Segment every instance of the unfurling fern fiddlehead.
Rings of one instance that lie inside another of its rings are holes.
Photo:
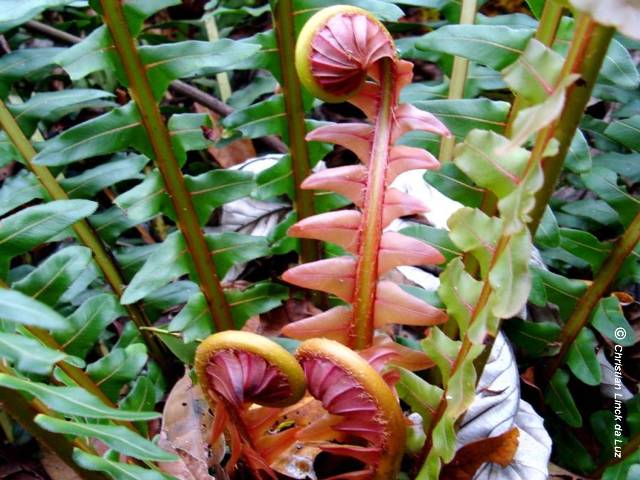
[[[231,470],[242,456],[255,478],[276,477],[270,466],[295,444],[310,443],[331,454],[350,457],[362,463],[362,469],[348,474],[344,478],[369,480],[395,478],[403,455],[405,442],[405,422],[399,403],[385,381],[367,360],[343,345],[328,339],[312,339],[301,343],[295,357],[269,339],[245,331],[227,331],[212,335],[202,342],[196,353],[196,371],[203,391],[215,414],[212,436],[213,441],[226,430],[230,439],[231,456],[226,469]],[[319,402],[318,409],[324,412],[307,425],[293,425],[281,431],[277,427],[286,406],[296,404],[306,389]]]
[[[328,337],[362,350],[372,344],[374,328],[393,323],[428,326],[444,322],[447,316],[441,311],[412,296],[390,281],[379,279],[396,266],[440,263],[444,259],[436,249],[418,240],[385,229],[395,218],[427,211],[426,207],[421,201],[389,186],[399,173],[412,169],[432,169],[438,166],[437,160],[425,150],[394,144],[405,132],[412,130],[423,130],[450,137],[448,129],[432,115],[407,104],[399,104],[399,92],[412,79],[412,63],[398,59],[392,38],[381,23],[364,10],[348,6],[335,6],[323,10],[312,17],[301,32],[296,51],[296,66],[302,83],[313,94],[328,102],[348,101],[363,111],[370,123],[352,123],[323,126],[306,135],[308,140],[325,141],[343,146],[354,152],[363,164],[328,169],[311,175],[302,184],[303,188],[335,191],[351,200],[360,210],[345,210],[318,215],[300,221],[289,230],[290,236],[315,239],[337,243],[353,255],[323,260],[294,267],[283,274],[285,280],[296,285],[332,293],[351,305],[337,307],[287,326],[282,332],[295,338]]]

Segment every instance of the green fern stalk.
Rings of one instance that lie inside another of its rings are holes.
[[[546,379],[550,379],[559,367],[563,364],[568,351],[582,329],[589,321],[592,311],[618,275],[626,259],[640,241],[640,212],[634,219],[613,247],[610,254],[582,297],[577,301],[575,309],[565,324],[557,341],[560,345],[560,350],[544,371]]]
[[[453,100],[464,98],[464,90],[468,75],[469,60],[463,57],[455,56],[453,65],[448,94],[448,99]],[[466,25],[473,24],[476,15],[477,7],[477,0],[463,0],[461,6],[460,25]],[[455,137],[442,137],[439,155],[440,162],[444,164],[448,162],[452,159],[456,141]]]
[[[293,4],[292,0],[277,0],[275,4],[273,16],[274,20],[274,29],[278,46],[281,71],[283,83],[282,87],[287,118],[288,140],[290,151],[295,197],[294,203],[299,221],[315,215],[314,196],[313,191],[301,189],[301,184],[311,173],[308,145],[305,139],[306,134],[304,110],[301,85],[296,72],[294,61],[296,36],[294,26]],[[320,244],[317,240],[300,239],[300,263],[308,263],[320,259]]]
[[[233,329],[233,319],[215,268],[213,260],[205,239],[203,231],[200,227],[191,195],[187,187],[170,139],[169,133],[154,97],[144,66],[138,53],[134,39],[129,30],[124,15],[121,2],[114,0],[101,0],[105,24],[111,33],[118,55],[128,79],[130,92],[139,110],[143,125],[155,155],[155,160],[162,176],[165,188],[176,213],[178,225],[184,237],[195,266],[200,287],[206,299],[216,331]]]
[[[561,75],[561,79],[571,74],[580,74],[580,80],[568,88],[565,104],[562,113],[558,119],[549,126],[538,133],[532,155],[540,161],[551,139],[555,138],[559,143],[558,154],[547,158],[543,161],[544,183],[536,196],[536,203],[531,215],[532,220],[529,224],[530,231],[534,236],[542,217],[545,209],[553,193],[571,143],[588,102],[614,33],[615,29],[598,24],[587,14],[582,13],[578,18],[574,35]]]

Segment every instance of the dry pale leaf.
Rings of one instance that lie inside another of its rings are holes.
[[[568,0],[572,5],[579,10],[584,12],[588,12],[595,20],[604,25],[616,27],[621,33],[640,41],[640,0]]]
[[[513,352],[504,335],[500,332],[495,340],[490,356],[477,387],[476,398],[462,420],[457,441],[459,448],[474,441],[497,436],[515,427],[520,431],[518,448],[512,462],[504,468],[494,463],[486,463],[479,468],[474,478],[476,480],[546,480],[548,476],[548,462],[551,452],[551,439],[543,426],[543,420],[528,403],[520,399],[519,375]]]
[[[163,413],[161,434],[159,445],[164,448],[176,453],[181,459],[176,462],[158,464],[162,470],[173,475],[180,480],[216,480],[208,473],[209,468],[220,462],[224,455],[224,438],[220,438],[213,445],[209,444],[212,419],[207,403],[203,396],[199,386],[194,386],[187,372],[175,385],[168,396]]]

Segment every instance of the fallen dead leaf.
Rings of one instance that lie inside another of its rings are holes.
[[[489,462],[498,464],[503,467],[509,466],[517,450],[519,433],[519,429],[515,427],[500,435],[480,440],[470,443],[459,449],[453,461],[449,464],[445,466],[442,472],[442,477],[451,480],[472,480],[476,472],[482,464]]]
[[[322,449],[307,442],[296,442],[270,466],[276,471],[289,477],[297,479],[317,479],[313,466],[315,459]],[[306,394],[298,403],[284,409],[281,416],[282,424],[291,423],[299,427],[306,427],[326,416],[327,412],[322,406],[321,402]],[[336,432],[329,428],[325,431],[319,432],[323,439],[327,439],[326,434],[330,435],[331,440],[341,438]]]
[[[168,396],[163,413],[159,446],[175,453],[181,458],[176,462],[158,464],[161,469],[181,480],[216,480],[209,473],[209,468],[214,467],[223,459],[225,449],[223,436],[219,438],[214,444],[210,446],[211,427],[213,418],[199,386],[193,384],[187,372],[175,385]]]
[[[612,292],[612,295],[616,296],[619,302],[622,306],[626,306],[631,304],[635,302],[635,298],[630,294],[628,292],[620,291],[614,291],[616,292]]]
[[[52,480],[82,480],[81,477],[55,454],[43,447],[41,462],[42,466]]]

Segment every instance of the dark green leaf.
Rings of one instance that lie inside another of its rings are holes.
[[[63,352],[48,348],[39,341],[18,334],[6,333],[0,332],[0,349],[4,358],[13,363],[18,370],[25,372],[43,375],[48,375],[55,364],[67,358],[67,355]]]
[[[562,464],[574,471],[585,473],[593,471],[596,467],[596,463],[581,442],[569,429],[559,426],[553,434],[553,441],[558,457]]]
[[[75,198],[84,198],[92,196],[101,190],[122,181],[127,180],[141,178],[140,172],[145,165],[149,162],[149,159],[143,155],[127,156],[126,158],[105,163],[91,169],[85,171],[81,174],[70,178],[63,179],[60,183],[70,197]]]
[[[254,176],[251,172],[243,171],[219,169],[221,170],[213,170],[195,177],[186,176],[185,179],[187,186],[193,197],[197,215],[200,223],[203,224],[208,220],[213,210],[227,202],[235,200],[246,196],[250,194],[255,186]]]
[[[442,100],[432,100],[415,102],[415,106],[433,114],[441,120],[457,138],[462,138],[475,128],[499,132],[504,130],[510,106],[507,102],[495,101],[482,98],[478,99]]]
[[[594,166],[590,172],[582,175],[582,179],[588,188],[594,192],[618,212],[621,221],[625,226],[629,224],[640,209],[640,201],[628,193],[625,187],[618,184],[618,178],[615,172],[606,168],[598,166]]]
[[[68,323],[62,316],[52,309],[44,304],[24,294],[17,291],[4,288],[0,288],[0,319],[33,326],[50,330],[60,330],[67,327]]]
[[[214,42],[192,40],[151,46],[144,46],[139,49],[140,55],[150,80],[153,92],[156,98],[160,98],[172,81],[179,78],[205,76],[210,75],[233,68],[233,65],[255,54],[260,49],[259,45],[225,39],[221,39]]]
[[[76,448],[73,453],[74,460],[82,467],[88,470],[106,472],[116,480],[174,480],[175,477],[164,474],[158,471],[138,466],[114,461],[94,455],[86,453]]]
[[[495,69],[500,70],[512,63],[523,53],[526,46],[533,33],[532,29],[516,29],[505,26],[490,25],[446,25],[424,36],[416,45],[418,49],[436,51],[464,57]]]
[[[65,415],[92,418],[137,421],[151,420],[161,417],[158,412],[141,412],[127,411],[109,407],[96,397],[79,387],[69,387],[53,386],[23,379],[0,373],[0,386],[24,392],[34,396],[40,400],[51,409]]]
[[[545,0],[526,0],[531,10],[537,18],[541,18],[543,7],[544,9]]]
[[[601,200],[586,199],[582,200],[572,201],[562,206],[562,211],[572,215],[585,218],[587,220],[591,220],[606,226],[615,224],[620,221],[618,213],[605,202]]]
[[[236,328],[241,328],[250,317],[270,310],[278,306],[288,295],[288,289],[280,285],[268,282],[259,282],[244,290],[229,290],[224,293],[229,304]],[[212,320],[209,313],[204,295],[198,292],[189,301],[181,311],[172,321],[169,326],[170,331],[182,333],[184,340],[187,344],[195,340],[201,340],[214,333]]]
[[[5,98],[10,89],[12,83],[21,80],[33,80],[49,72],[54,66],[54,57],[66,49],[60,48],[47,47],[45,48],[23,48],[4,54],[0,59],[0,97]]]
[[[138,301],[153,291],[165,285],[171,281],[187,273],[190,269],[188,254],[186,255],[187,247],[181,234],[176,232],[168,236],[166,240],[156,248],[136,274],[126,289],[121,299],[122,304],[126,305]]]
[[[55,305],[65,292],[72,284],[86,269],[92,258],[91,250],[81,246],[71,246],[61,250],[50,256],[34,270],[20,280],[12,284],[12,288],[30,296],[34,299],[51,306]]]
[[[601,368],[596,356],[595,350],[597,342],[593,333],[589,328],[582,328],[577,337],[571,345],[568,352],[566,361],[569,368],[575,376],[586,384],[594,386],[599,385],[601,381]]]
[[[241,328],[247,320],[254,315],[266,312],[280,305],[284,299],[288,298],[289,292],[285,286],[266,281],[257,283],[243,290],[232,290],[224,292],[230,307],[236,328]]]
[[[532,274],[539,277],[545,286],[548,300],[559,307],[562,319],[567,319],[574,309],[577,302],[582,296],[588,287],[585,282],[581,280],[573,280],[540,268],[532,267]]]
[[[565,422],[576,429],[582,425],[582,418],[579,411],[576,406],[574,400],[568,387],[569,375],[562,370],[557,370],[550,381],[545,397],[545,403],[550,406],[557,415]]]
[[[401,94],[400,101],[406,103],[413,103],[420,101],[439,99],[446,99],[449,86],[447,82],[417,82],[409,85],[402,89]]]
[[[228,232],[217,234],[209,234],[206,236],[207,244],[213,257],[217,272],[219,277],[223,278],[234,265],[252,260],[256,258],[264,257],[268,255],[269,251],[268,245],[265,237],[246,235],[233,232]]]
[[[573,172],[578,174],[587,172],[591,169],[592,161],[590,149],[586,139],[582,131],[578,129],[575,134],[566,156],[565,163],[567,167]]]
[[[71,113],[87,108],[98,108],[117,105],[106,99],[114,96],[112,94],[101,90],[89,89],[75,89],[71,88],[59,91],[36,93],[24,103],[7,105],[25,134],[29,136],[35,131],[38,121],[43,120],[49,122],[54,122]]]
[[[557,348],[554,344],[558,337],[561,331],[561,327],[557,324],[552,322],[528,322],[517,318],[513,318],[504,323],[504,327],[510,339],[520,348],[529,355],[536,357],[553,353]]]
[[[9,258],[23,253],[49,240],[79,220],[88,216],[94,212],[97,206],[94,202],[83,200],[59,200],[40,205],[29,207],[18,212],[0,221],[0,257]]]
[[[132,227],[137,223],[126,216],[124,211],[116,206],[114,206],[100,213],[92,215],[89,220],[91,224],[102,240],[109,244],[113,244],[123,232]]]
[[[248,86],[235,90],[227,102],[229,105],[235,109],[240,109],[248,106],[251,104],[261,96],[274,91],[277,83],[272,76],[263,75],[255,77]]]
[[[589,263],[593,272],[598,272],[602,263],[607,257],[610,251],[610,246],[599,242],[595,236],[587,232],[569,229],[560,229],[561,243],[562,248],[581,259]]]
[[[105,356],[93,363],[88,365],[86,370],[89,375],[110,399],[116,400],[122,387],[136,378],[146,363],[148,357],[145,345],[140,343],[136,343],[124,348],[115,348]]]
[[[15,175],[6,179],[0,188],[0,216],[5,214],[18,207],[32,200],[44,198],[45,193],[34,175],[26,170],[21,170]]]
[[[452,163],[448,163],[437,170],[426,170],[424,177],[428,184],[432,186],[446,196],[461,203],[465,206],[475,208],[480,207],[484,194],[484,189],[476,186],[470,178],[455,165]]]
[[[127,288],[121,300],[125,305],[145,297],[152,292],[183,275],[190,272],[194,272],[184,239],[180,233],[176,232],[169,236],[149,257],[142,268],[137,272]],[[226,273],[234,264],[251,260],[268,254],[267,244],[264,238],[251,236],[228,232],[228,233],[208,235],[207,241],[212,253],[219,277],[223,278]]]
[[[606,128],[605,133],[608,137],[633,150],[640,151],[640,114],[627,119],[615,121]]]
[[[123,400],[119,403],[119,408],[124,410],[140,412],[145,411],[153,411],[156,401],[156,390],[154,385],[150,379],[146,377],[139,377],[131,390]],[[141,433],[146,436],[148,432],[148,424],[145,422],[137,422],[136,426]]]
[[[157,328],[154,332],[177,358],[186,365],[192,365],[194,362],[195,354],[198,344],[197,342],[185,343],[179,337],[181,336]]]
[[[600,71],[600,78],[605,80],[610,83],[626,89],[637,89],[640,83],[640,77],[636,65],[627,49],[619,42],[615,39],[612,39]]]
[[[619,175],[634,183],[640,182],[640,154],[622,154],[614,152],[603,152],[593,159],[595,166],[607,168],[613,170]]]
[[[547,206],[542,219],[536,232],[535,241],[538,244],[546,248],[551,248],[559,246],[560,242],[560,236],[558,224],[551,208]]]
[[[56,339],[67,353],[84,358],[99,338],[107,326],[119,317],[125,314],[124,310],[112,294],[99,294],[84,301],[80,307],[73,312],[67,319],[69,327],[54,334]]]
[[[63,165],[94,156],[109,154],[124,150],[130,145],[134,146],[140,151],[148,150],[145,133],[142,127],[138,111],[134,103],[130,102],[125,106],[115,109],[110,112],[70,128],[61,134],[47,141],[44,147],[34,159],[34,163],[52,166]]]
[[[46,9],[50,8],[61,7],[72,3],[76,0],[24,0],[16,3],[12,0],[0,0],[0,33],[3,33],[19,25],[28,21],[37,16]]]
[[[122,426],[99,424],[88,424],[63,420],[46,415],[40,414],[34,418],[35,423],[44,429],[52,432],[96,439],[118,452],[125,455],[144,460],[157,461],[176,461],[178,457],[163,450],[153,443],[128,428]]]
[[[160,173],[157,169],[146,175],[143,181],[134,187],[120,195],[115,200],[116,205],[123,210],[127,217],[134,224],[139,224],[161,213],[165,205],[170,204],[166,195]]]
[[[636,335],[634,330],[628,322],[624,315],[617,297],[613,295],[612,296],[601,299],[593,312],[591,319],[591,325],[604,336],[618,344],[627,347],[633,346],[636,341]]]
[[[283,135],[287,130],[284,103],[282,95],[275,95],[268,99],[236,111],[226,117],[222,122],[225,128],[232,130],[239,130],[246,138],[255,138],[270,135]]]

